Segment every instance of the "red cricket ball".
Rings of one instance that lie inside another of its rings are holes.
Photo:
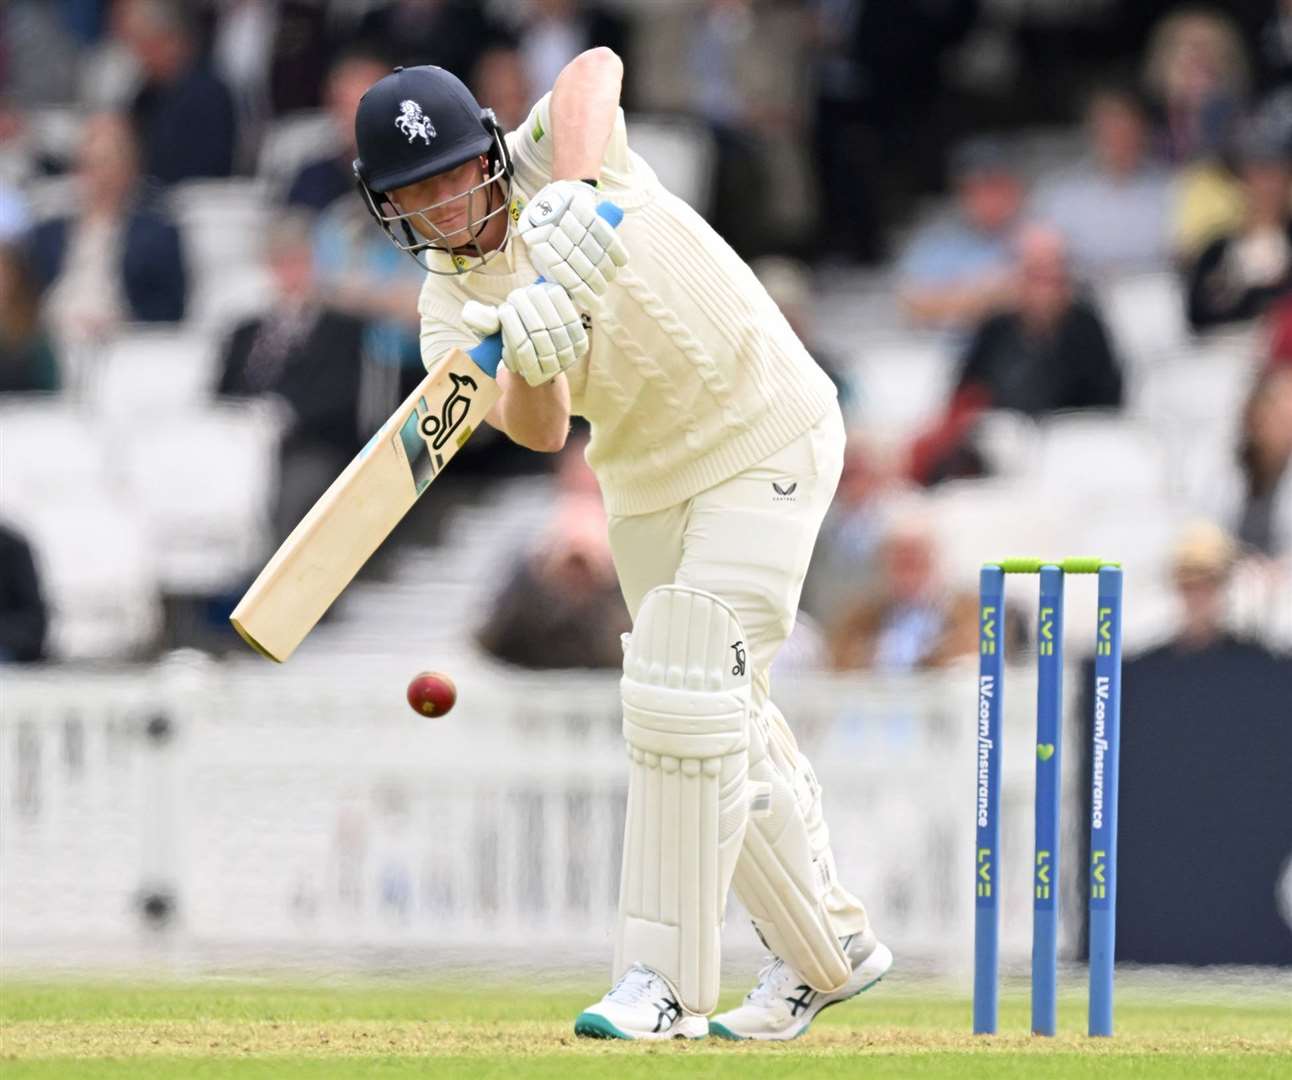
[[[437,717],[448,713],[455,704],[457,695],[456,687],[452,679],[446,675],[436,672],[424,671],[415,676],[410,682],[407,689],[407,700],[415,712],[428,717]]]

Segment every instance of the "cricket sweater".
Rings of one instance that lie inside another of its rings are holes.
[[[621,110],[608,147],[600,179],[601,193],[625,212],[620,229],[630,258],[590,315],[589,355],[567,371],[574,413],[589,420],[591,435],[586,459],[597,476],[609,515],[647,514],[678,504],[760,462],[811,428],[834,405],[835,386],[808,353],[751,270],[695,211],[663,187],[649,165],[629,148]],[[516,235],[487,262],[430,252],[431,266],[462,271],[454,276],[428,273],[419,302],[422,356],[428,368],[451,347],[471,347],[476,341],[460,319],[467,299],[496,304],[537,277]],[[528,198],[550,181],[552,152],[548,94],[535,106],[523,128],[506,136],[516,165],[511,213],[515,221]]]

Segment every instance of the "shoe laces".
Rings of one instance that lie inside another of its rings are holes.
[[[802,981],[797,974],[782,959],[774,958],[759,971],[756,984],[746,996],[746,1001],[751,1004],[766,1007],[783,1000],[786,996],[786,991],[797,987]]]
[[[661,981],[655,973],[643,965],[633,964],[625,972],[612,988],[607,996],[610,1000],[627,1005],[633,1005],[655,994]]]
[[[766,1007],[778,1001],[783,1001],[790,997],[789,993],[807,985],[806,981],[793,969],[780,958],[773,956],[765,966],[759,970],[756,984],[746,996],[746,1001],[752,1004]],[[856,935],[850,935],[840,939],[840,945],[852,964],[852,958],[848,951]]]

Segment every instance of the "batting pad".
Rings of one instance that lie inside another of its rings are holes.
[[[768,700],[750,725],[749,782],[756,798],[732,885],[770,950],[787,963],[815,990],[829,993],[842,987],[852,972],[838,939],[839,929],[832,923],[826,900],[835,893],[848,898],[858,912],[861,905],[838,889],[826,826],[821,814],[820,788],[809,763],[798,750],[792,735],[777,707]]]
[[[743,635],[735,613],[715,595],[684,587],[666,586],[654,589],[644,598],[628,644],[621,688],[630,770],[615,966],[616,977],[635,961],[649,966],[671,981],[686,1009],[705,1015],[716,1007],[719,989],[720,935],[727,893],[744,836],[749,807],[746,786],[750,682]]]

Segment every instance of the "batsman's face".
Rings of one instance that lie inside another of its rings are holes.
[[[473,159],[452,170],[389,192],[389,198],[417,233],[440,249],[454,250],[478,243],[484,250],[493,250],[502,242],[506,225],[506,214],[495,214],[487,219],[498,196],[493,191],[495,185],[486,181],[487,163],[482,159]]]

